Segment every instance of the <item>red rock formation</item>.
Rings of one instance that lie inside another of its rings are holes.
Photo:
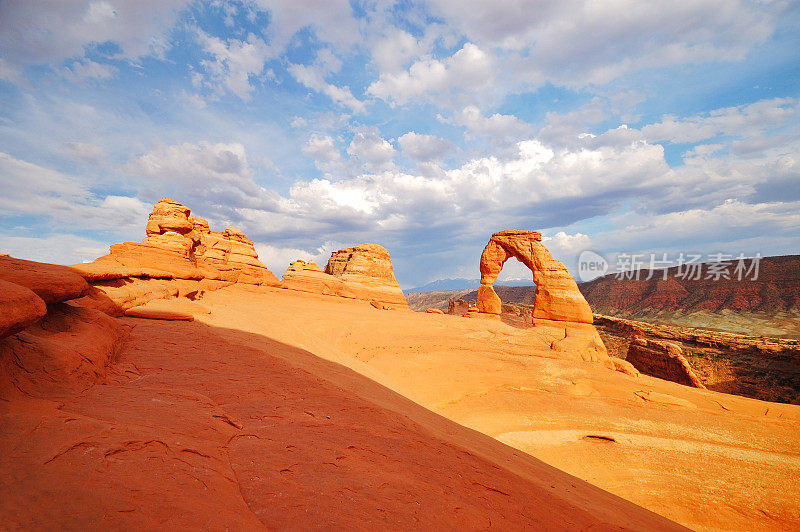
[[[683,354],[682,348],[677,343],[635,337],[630,344],[625,360],[642,373],[688,386],[705,389],[704,385],[694,372]]]
[[[312,261],[307,262],[300,260],[292,262],[284,274],[282,284],[284,288],[301,291],[376,302],[380,308],[407,308],[407,302],[394,276],[390,257],[385,248],[376,244],[364,244],[333,252],[324,272]]]
[[[500,319],[503,308],[502,301],[492,287],[507,260],[515,257],[533,272],[536,294],[532,315],[533,326],[558,327],[563,329],[563,337],[551,340],[551,350],[578,354],[583,360],[600,362],[610,369],[631,373],[630,368],[616,365],[610,358],[597,330],[592,326],[593,318],[591,309],[581,294],[574,280],[562,263],[554,259],[541,243],[541,233],[533,231],[509,230],[493,234],[483,251],[480,260],[481,281],[477,294],[477,313],[466,313],[470,317],[482,317],[489,316]]]
[[[29,261],[10,257],[3,254],[0,258],[0,279],[28,288],[48,304],[56,303],[81,297],[88,292],[89,286],[83,278],[65,266]]]
[[[37,322],[46,314],[47,307],[44,301],[28,288],[9,282],[0,280],[0,339],[16,333]]]
[[[233,283],[276,286],[280,282],[259,260],[252,241],[236,228],[228,227],[221,233],[211,231],[208,221],[190,215],[190,209],[174,200],[165,197],[156,204],[146,226],[146,238],[140,243],[128,242],[111,246],[110,254],[96,259],[93,263],[73,265],[72,269],[92,283],[92,289],[82,304],[119,316],[127,309],[145,304],[149,300],[168,297],[200,289],[213,289]]]
[[[592,323],[592,313],[591,309],[579,290],[574,280],[562,263],[554,259],[541,243],[541,234],[534,231],[509,230],[493,234],[480,259],[481,283],[478,294],[478,306],[481,312],[500,315],[502,308],[501,300],[494,291],[492,286],[497,279],[503,265],[509,258],[514,257],[531,269],[536,287],[536,297],[533,313],[533,318],[583,323]]]
[[[403,307],[407,307],[407,301],[394,276],[390,255],[385,248],[377,244],[362,244],[357,246],[338,250],[332,254],[325,268],[325,272],[346,282],[349,287],[357,294],[357,299],[369,299]]]
[[[188,235],[194,228],[194,224],[189,219],[190,209],[176,201],[169,198],[162,198],[155,206],[153,211],[150,215],[146,227],[146,232],[147,236],[161,235],[171,231],[182,235]]]

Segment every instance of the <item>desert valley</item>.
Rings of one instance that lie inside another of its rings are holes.
[[[787,0],[92,0],[0,0],[0,531],[21,531],[608,531],[797,532],[800,523],[800,2]]]
[[[260,262],[250,240],[233,226],[217,233],[181,203],[165,198],[157,203],[147,221],[144,241],[114,245],[106,257],[67,267],[0,256],[2,336],[0,343],[0,469],[3,473],[0,519],[11,528],[213,528],[396,528],[605,529],[792,530],[800,526],[796,473],[800,467],[800,407],[712,391],[698,382],[678,382],[687,360],[637,330],[638,362],[612,355],[593,324],[592,311],[565,267],[550,255],[535,231],[502,231],[492,236],[480,260],[482,278],[476,306],[468,305],[462,315],[435,309],[412,313],[394,276],[389,253],[379,244],[361,244],[334,252],[324,269],[312,262],[294,261],[279,279]],[[538,290],[525,327],[501,319],[502,303],[492,286],[505,261],[513,257],[531,268]],[[646,374],[673,371],[659,378]]]

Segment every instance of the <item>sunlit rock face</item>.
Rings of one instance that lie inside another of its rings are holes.
[[[316,263],[299,260],[292,262],[284,274],[282,284],[284,288],[314,293],[371,301],[382,304],[379,308],[408,308],[407,301],[394,276],[390,255],[385,248],[377,244],[362,244],[357,246],[342,249],[332,253],[324,271],[320,269]]]
[[[279,281],[265,265],[260,262],[252,241],[236,228],[227,226],[222,232],[211,231],[208,220],[192,216],[189,208],[171,198],[164,198],[156,203],[145,228],[146,237],[140,243],[130,242],[112,245],[108,254],[91,263],[75,265],[71,267],[92,285],[86,304],[112,314],[120,314],[132,307],[144,304],[153,299],[172,297],[197,290],[212,289],[235,283],[258,285],[277,286]]]
[[[502,303],[492,287],[507,260],[513,257],[517,259],[531,270],[537,288],[533,314],[533,318],[582,323],[593,323],[593,318],[591,309],[565,266],[559,261],[555,259],[541,242],[541,233],[534,231],[508,230],[493,234],[480,258],[481,284],[478,294],[478,309],[483,313],[500,315]]]

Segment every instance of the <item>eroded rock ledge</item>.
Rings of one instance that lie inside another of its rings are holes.
[[[19,396],[58,397],[71,390],[82,389],[105,376],[109,362],[118,352],[128,332],[127,326],[97,310],[80,307],[75,301],[91,290],[83,278],[64,266],[0,256],[0,400],[7,401]]]
[[[87,280],[92,286],[79,304],[100,310],[111,315],[121,315],[134,308],[143,306],[154,300],[197,295],[233,284],[274,287],[376,302],[383,308],[407,308],[407,302],[394,276],[389,253],[379,244],[365,244],[343,249],[333,253],[325,271],[312,262],[296,261],[290,265],[281,281],[260,261],[252,241],[239,230],[229,226],[221,232],[211,231],[208,220],[191,215],[190,208],[170,198],[164,198],[156,203],[146,225],[146,235],[141,243],[127,242],[110,246],[110,253],[88,264],[72,265],[72,270]]]

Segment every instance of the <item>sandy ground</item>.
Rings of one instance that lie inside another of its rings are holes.
[[[297,358],[290,350],[273,353],[297,366],[401,413],[408,405],[396,405],[397,396],[378,397],[366,382],[322,365],[316,357],[346,366],[434,412],[523,451],[573,475],[689,527],[708,530],[800,530],[800,407],[770,403],[686,387],[646,376],[632,377],[606,369],[601,364],[571,359],[570,354],[550,350],[551,331],[540,328],[520,330],[496,321],[402,311],[380,311],[363,302],[276,289],[230,288],[207,294],[203,301],[213,312],[200,318],[234,344],[259,349],[269,339],[312,353],[317,356]],[[524,478],[531,472],[515,471]]]

